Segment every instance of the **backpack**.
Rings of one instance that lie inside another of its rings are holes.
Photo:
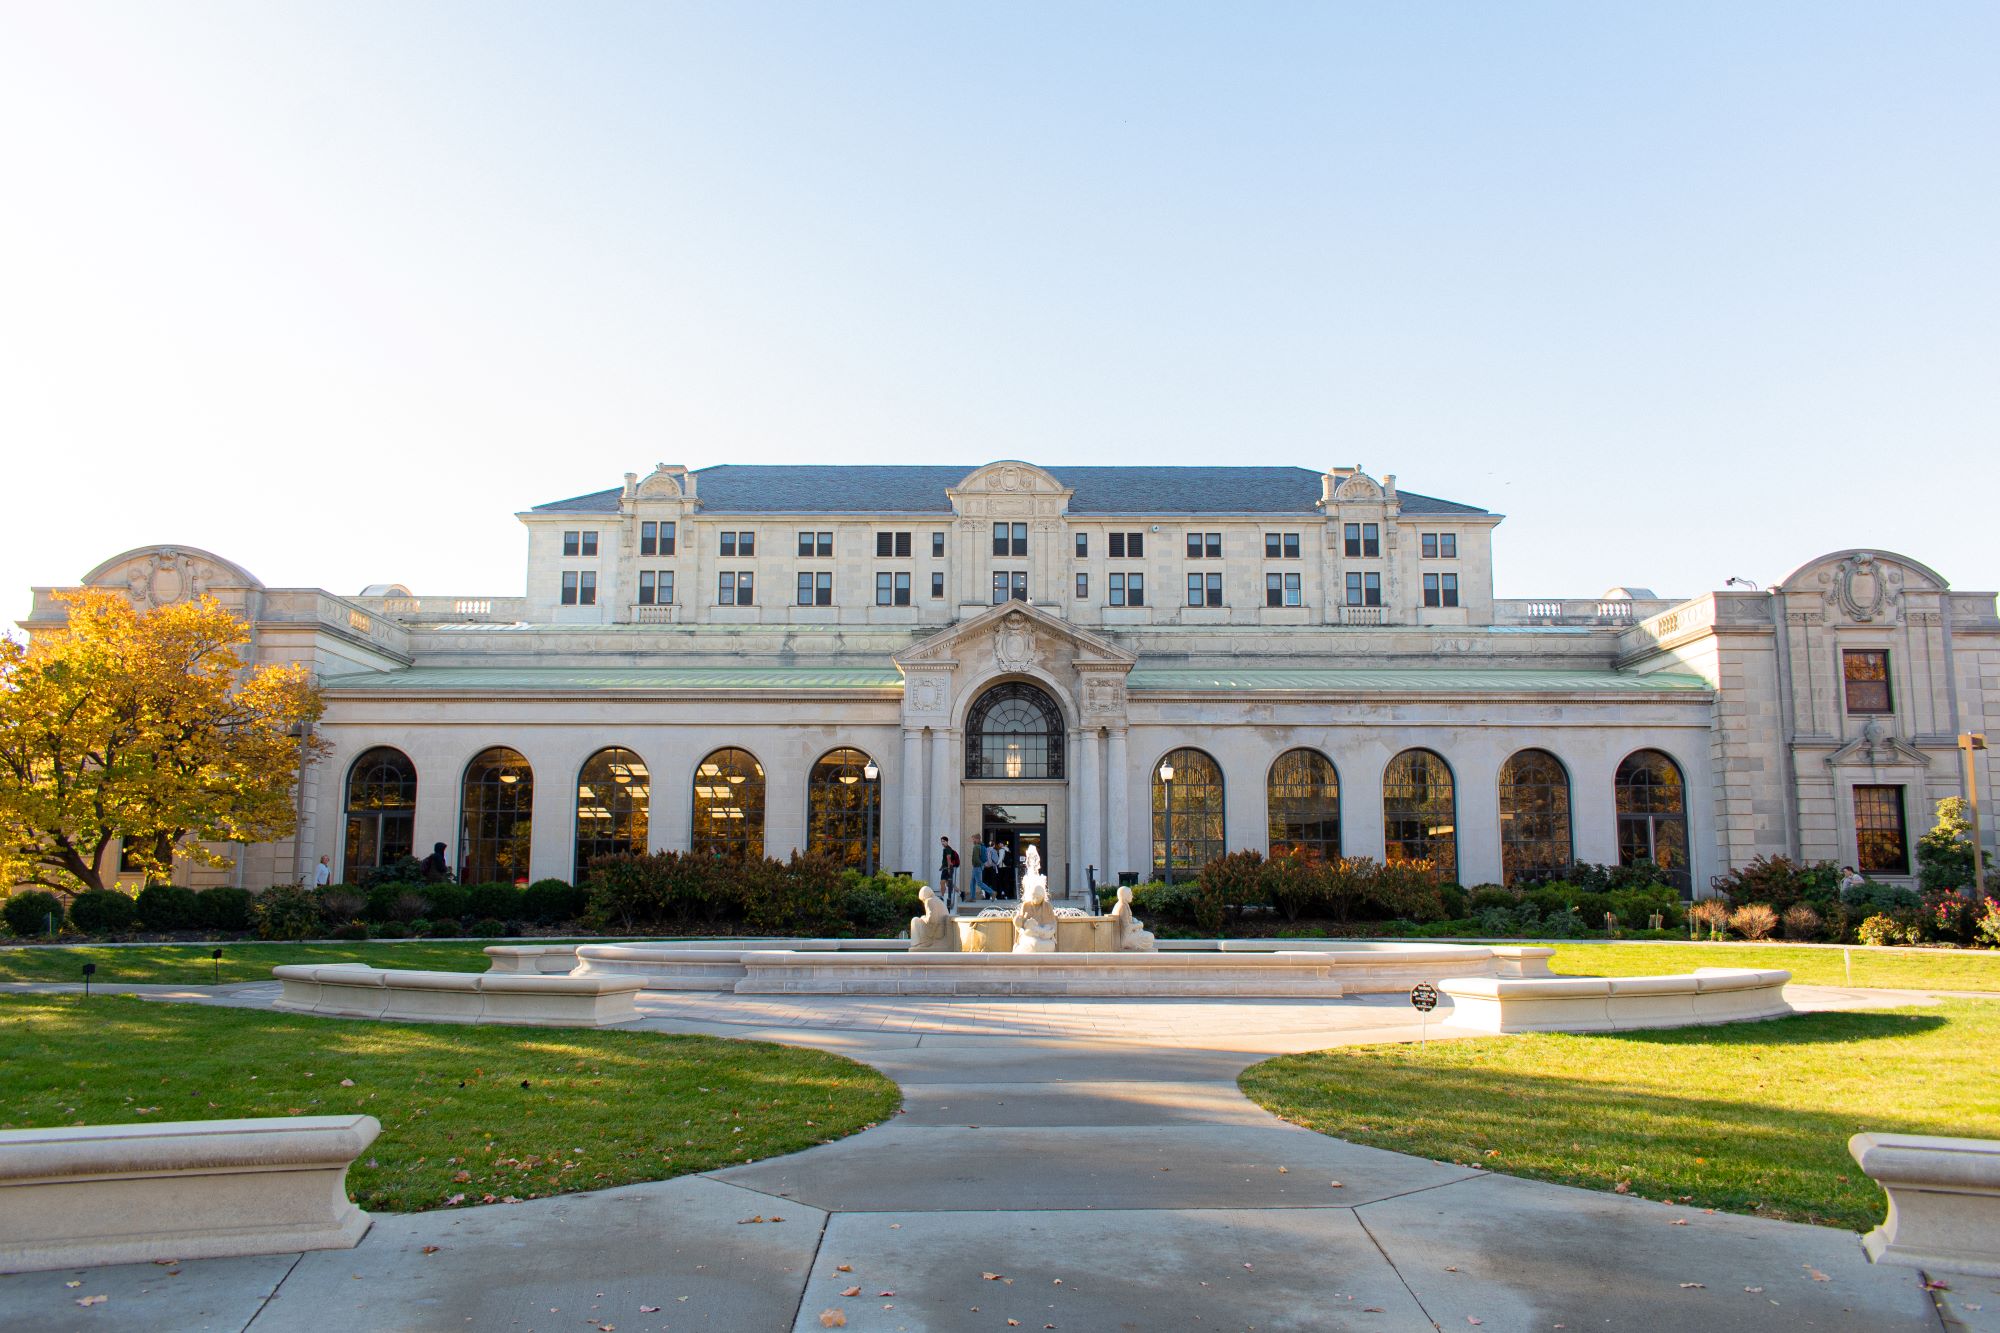
[[[960,864],[960,858],[956,850],[947,850],[947,864],[954,869],[958,868]]]

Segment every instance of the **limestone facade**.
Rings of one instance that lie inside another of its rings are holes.
[[[285,843],[233,849],[234,870],[180,869],[187,881],[261,885],[305,877],[322,853],[350,877],[369,849],[353,832],[360,760],[392,751],[407,774],[395,835],[419,855],[444,841],[451,865],[530,878],[575,876],[581,829],[603,828],[604,751],[617,749],[626,836],[652,849],[706,846],[731,798],[747,845],[776,856],[826,843],[827,757],[851,751],[845,853],[934,880],[940,835],[966,850],[1001,810],[1038,839],[1054,894],[1156,873],[1167,855],[1160,765],[1178,758],[1174,857],[1271,845],[1294,750],[1318,754],[1310,832],[1280,820],[1275,832],[1351,856],[1409,852],[1412,829],[1452,854],[1460,883],[1501,882],[1522,864],[1522,751],[1546,751],[1536,825],[1568,860],[1614,863],[1651,837],[1675,853],[1688,891],[1762,853],[1864,863],[1878,879],[1912,880],[1915,842],[1940,797],[1961,794],[1956,735],[2000,732],[2000,626],[1993,592],[1959,592],[1918,562],[1882,551],[1842,550],[1808,562],[1771,588],[1670,599],[1623,587],[1596,599],[1494,599],[1490,545],[1500,514],[1408,492],[1355,468],[1064,469],[1004,461],[975,468],[660,466],[613,489],[523,511],[530,552],[521,596],[419,596],[392,584],[349,598],[316,589],[270,589],[229,560],[188,548],[147,547],[111,559],[83,579],[150,605],[213,594],[251,624],[256,660],[309,663],[325,689],[332,756],[300,781],[300,833]],[[1680,832],[1632,814],[1635,756],[1674,782]],[[1410,796],[1405,751],[1429,751],[1433,784],[1399,824],[1384,812]],[[509,789],[468,782],[495,746],[517,757]],[[37,589],[30,633],[61,622],[54,589]],[[739,751],[745,785],[725,789],[717,752]],[[501,834],[478,812],[511,801]],[[1903,861],[1892,858],[1890,815],[1900,818]],[[1982,755],[1984,808],[2000,807]]]

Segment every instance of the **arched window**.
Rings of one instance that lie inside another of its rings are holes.
[[[1510,884],[1525,875],[1560,871],[1573,860],[1569,784],[1566,769],[1554,755],[1542,749],[1525,749],[1511,756],[1503,766],[1498,780],[1503,882]]]
[[[509,747],[494,747],[481,752],[466,769],[463,787],[460,880],[466,883],[525,881],[529,872],[532,827],[533,773],[524,756]]]
[[[966,778],[971,779],[1061,779],[1064,775],[1064,726],[1060,710],[1044,691],[1026,682],[1006,682],[992,688],[979,698],[968,715],[966,734]]]
[[[650,775],[641,757],[629,750],[615,747],[599,751],[584,764],[579,776],[576,797],[576,841],[573,882],[581,885],[591,861],[597,857],[629,852],[643,853],[647,850],[650,801]]]
[[[1425,749],[1410,749],[1399,754],[1390,762],[1383,779],[1385,860],[1430,860],[1445,881],[1455,881],[1457,874],[1454,779],[1450,767],[1440,755]]]
[[[810,770],[808,788],[808,851],[831,857],[842,866],[872,874],[880,859],[880,773],[868,755],[858,749],[841,748],[822,756]]]
[[[344,871],[346,875],[387,865],[412,854],[417,775],[413,763],[398,749],[378,746],[365,751],[350,768],[346,792],[346,830]]]
[[[1650,862],[1661,871],[1665,880],[1685,892],[1690,889],[1685,783],[1679,766],[1666,753],[1646,748],[1633,753],[1622,762],[1615,775],[1615,789],[1620,865],[1631,865]]]
[[[697,853],[762,855],[764,845],[765,801],[765,773],[755,756],[739,748],[722,748],[711,753],[697,766],[693,783],[693,815],[691,849]]]
[[[1340,857],[1339,784],[1335,766],[1317,750],[1301,748],[1281,754],[1270,770],[1267,787],[1270,856],[1275,857],[1297,852],[1316,863]]]
[[[1223,855],[1226,849],[1224,809],[1224,781],[1221,769],[1212,757],[1198,749],[1182,748],[1169,752],[1151,774],[1154,873],[1173,879],[1192,878],[1207,863]]]

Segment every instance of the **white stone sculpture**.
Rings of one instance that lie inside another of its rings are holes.
[[[1032,879],[1025,882],[1022,900],[1013,915],[1016,931],[1016,938],[1013,951],[1025,953],[1053,953],[1057,951],[1057,915],[1048,898],[1045,878],[1036,872]]]
[[[924,915],[910,919],[910,952],[939,952],[956,951],[958,943],[956,930],[950,914],[943,901],[927,884],[919,888],[919,896]]]
[[[1144,924],[1134,916],[1132,906],[1132,888],[1128,885],[1119,885],[1116,903],[1110,915],[1115,927],[1115,947],[1118,951],[1151,952],[1156,950],[1155,936],[1142,928]]]

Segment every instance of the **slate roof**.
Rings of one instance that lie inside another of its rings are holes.
[[[768,465],[722,464],[696,470],[698,492],[704,511],[716,514],[802,513],[847,514],[950,514],[947,492],[976,469],[965,465]],[[1210,467],[1052,466],[1045,469],[1072,490],[1071,515],[1317,514],[1323,474],[1299,467]],[[620,487],[535,506],[537,513],[612,513],[618,510]],[[1488,512],[1482,508],[1399,490],[1404,515],[1476,515]]]
[[[381,693],[437,691],[478,695],[489,692],[681,690],[745,690],[811,691],[835,689],[901,688],[902,675],[893,665],[874,667],[797,667],[787,666],[707,668],[673,667],[418,667],[396,671],[351,673],[322,679],[323,688],[331,692],[363,691]]]
[[[1175,668],[1137,668],[1128,674],[1128,689],[1134,693],[1154,691],[1217,691],[1235,693],[1266,691],[1318,691],[1338,693],[1407,693],[1419,695],[1566,692],[1672,693],[1709,691],[1710,685],[1699,676],[1668,673],[1635,674],[1606,670],[1447,669],[1419,668],[1349,669],[1251,669],[1215,671]]]

